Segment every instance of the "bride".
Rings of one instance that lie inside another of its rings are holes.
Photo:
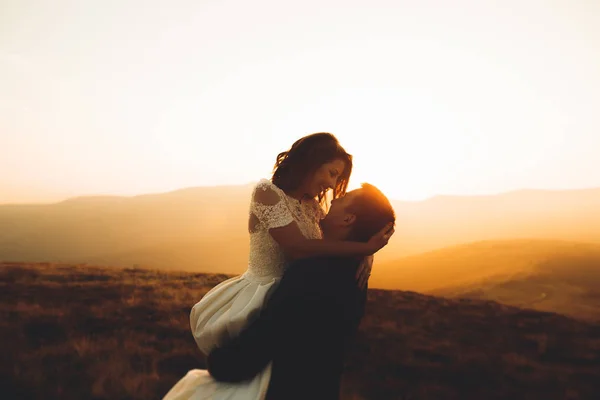
[[[326,215],[323,208],[326,192],[331,188],[334,200],[345,194],[352,169],[352,156],[347,153],[331,133],[316,133],[304,137],[295,142],[290,149],[278,155],[271,180],[261,180],[255,187],[251,197],[248,226],[250,237],[250,251],[247,271],[243,275],[226,280],[209,291],[192,309],[190,317],[191,328],[195,341],[202,352],[206,354],[240,332],[260,311],[283,274],[287,263],[294,259],[317,256],[365,256],[357,277],[360,285],[365,285],[372,266],[372,255],[387,244],[386,228],[376,235],[367,243],[322,240],[319,222]],[[192,370],[167,393],[163,400],[204,399],[226,399],[263,400],[268,387],[271,371],[271,364],[251,380],[236,384],[217,382],[204,370]]]

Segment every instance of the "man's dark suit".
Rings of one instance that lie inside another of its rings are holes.
[[[343,368],[345,347],[356,331],[364,311],[367,291],[358,289],[355,275],[361,260],[337,257],[333,258],[317,258],[298,260],[289,267],[258,318],[229,343],[212,351],[207,358],[208,370],[215,379],[228,382],[239,382],[253,377],[272,361],[272,374],[266,399],[338,399]]]

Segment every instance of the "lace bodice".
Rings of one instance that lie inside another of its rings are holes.
[[[295,221],[305,238],[316,239],[322,238],[319,222],[324,216],[324,211],[315,199],[299,201],[287,195],[270,181],[263,179],[255,187],[252,195],[249,213],[249,222],[250,244],[248,272],[257,277],[278,276],[282,275],[287,261],[282,249],[269,233],[269,229],[286,226]]]

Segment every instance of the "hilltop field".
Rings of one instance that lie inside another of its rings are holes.
[[[1,331],[0,329],[2,399],[93,399],[160,399],[178,379],[190,369],[204,367],[204,361],[191,336],[188,319],[190,307],[212,287],[229,276],[223,275],[96,267],[81,265],[0,263]],[[343,399],[562,399],[594,399],[600,391],[600,324],[578,320],[556,314],[517,308],[486,300],[441,298],[405,291],[369,290],[367,311],[356,344],[349,355],[343,390]]]

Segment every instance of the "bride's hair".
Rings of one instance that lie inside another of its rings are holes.
[[[330,133],[321,132],[308,135],[296,141],[289,150],[280,153],[277,157],[273,170],[272,183],[286,192],[295,190],[317,171],[323,164],[339,159],[346,164],[342,174],[337,178],[336,185],[333,189],[333,198],[339,198],[346,193],[348,183],[352,170],[352,156],[345,151],[335,136]],[[318,201],[323,203],[325,198],[325,190],[318,194]]]

